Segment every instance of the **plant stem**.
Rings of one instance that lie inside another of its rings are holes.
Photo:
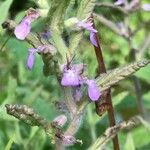
[[[95,32],[95,37],[98,47],[94,46],[95,52],[97,59],[99,67],[99,73],[106,73],[106,70],[104,61],[102,53],[102,50],[100,45],[98,31],[96,34]],[[108,111],[109,123],[110,121],[110,126],[114,126],[116,125],[115,120],[114,112],[112,103],[111,94],[110,95],[111,90],[109,89],[107,90],[106,91],[107,94],[104,97],[105,100],[108,104],[109,102],[110,108],[106,111]],[[116,135],[113,139],[113,144],[114,150],[118,150],[120,149],[119,147],[118,136]],[[101,104],[98,100],[98,102],[95,102],[96,107],[96,111],[98,115],[100,111],[99,109]],[[94,19],[93,22],[93,28],[96,29],[94,23]],[[93,16],[92,17],[93,19]]]

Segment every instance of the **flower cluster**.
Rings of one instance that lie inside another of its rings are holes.
[[[63,70],[63,76],[61,81],[61,85],[66,86],[76,87],[76,91],[75,92],[74,97],[78,100],[82,97],[81,86],[86,84],[88,87],[88,94],[91,100],[93,101],[97,101],[99,98],[101,94],[100,93],[99,89],[96,84],[96,82],[93,78],[93,80],[88,79],[87,77],[83,76],[83,72],[84,66],[83,64],[71,64],[67,65],[64,65]]]
[[[34,9],[30,8],[27,12],[26,16],[24,17],[20,23],[20,24],[15,27],[14,33],[17,39],[22,40],[23,40],[27,37],[31,30],[31,23],[37,19],[40,15],[38,11]],[[27,66],[28,69],[31,70],[32,70],[35,60],[35,56],[36,52],[39,53],[40,53],[46,48],[48,47],[45,45],[41,45],[43,46],[39,46],[36,48],[30,48],[28,51]],[[50,36],[50,32],[46,31],[46,32],[41,33],[41,36],[44,38],[48,39]]]
[[[78,101],[80,100],[82,96],[82,92],[81,87],[83,85],[87,85],[88,87],[88,94],[90,98],[92,101],[96,101],[98,100],[100,96],[100,92],[96,84],[96,82],[95,80],[91,80],[84,76],[83,75],[84,64],[74,64],[68,63],[68,64],[63,66],[63,76],[61,82],[62,85],[65,86],[70,86],[75,87],[74,98]],[[17,39],[24,40],[30,32],[31,30],[31,23],[35,20],[40,16],[38,11],[34,9],[29,9],[26,15],[20,23],[21,24],[17,25],[14,31],[14,33],[17,38]],[[96,41],[95,33],[97,33],[97,30],[93,28],[93,24],[91,21],[87,21],[83,20],[77,22],[76,26],[81,29],[85,29],[89,31],[90,33],[90,40],[93,45],[97,47],[98,45]],[[36,48],[30,48],[28,51],[27,68],[30,70],[32,70],[35,60],[35,56],[36,52],[41,53],[47,46],[45,45],[41,45],[43,46],[39,46]],[[43,38],[48,40],[50,38],[51,34],[48,30],[45,30],[45,31],[41,33],[41,35]]]

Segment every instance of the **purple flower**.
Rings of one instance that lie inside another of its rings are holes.
[[[72,64],[74,65],[69,64],[69,67],[67,63],[67,65],[64,65],[63,70],[63,76],[61,81],[61,85],[66,86],[79,86],[80,84],[81,75],[83,72],[84,65],[82,64]]]
[[[61,82],[61,85],[66,86],[78,86],[79,84],[79,74],[78,76],[77,72],[74,71],[76,70],[71,69],[67,69],[69,70],[65,69],[63,75]]]
[[[30,50],[29,48],[29,52],[27,62],[27,66],[29,70],[32,70],[33,64],[34,66],[35,57],[36,49],[35,48],[31,48]]]
[[[142,7],[142,9],[146,11],[150,11],[150,4],[143,4]]]
[[[94,80],[87,80],[86,83],[88,86],[88,94],[91,100],[93,101],[97,101],[99,98],[101,94],[100,95],[100,91],[96,84],[96,81]]]
[[[77,24],[78,27],[83,28],[89,31],[90,31],[90,40],[93,45],[97,47],[98,45],[96,41],[95,34],[95,33],[99,32],[97,30],[93,28],[93,23],[89,22],[87,22],[79,21]]]
[[[30,32],[31,30],[31,23],[36,19],[39,17],[39,13],[35,10],[33,9],[29,9],[27,12],[27,13],[26,17],[24,17],[20,24],[15,27],[14,33],[17,38],[17,39],[24,40]]]
[[[19,39],[22,40],[24,40],[29,33],[30,33],[31,27],[31,22],[26,16],[21,22],[19,25],[17,25],[14,31],[15,36]]]
[[[43,51],[47,46],[45,45],[41,45],[43,46],[39,46],[38,48],[30,48],[28,51],[27,65],[27,68],[30,70],[32,70],[35,60],[35,56],[36,52],[40,52],[39,53]]]

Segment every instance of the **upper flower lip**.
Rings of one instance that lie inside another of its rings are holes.
[[[23,40],[27,37],[31,30],[31,23],[40,16],[39,12],[37,10],[30,8],[27,12],[27,14],[22,20],[15,28],[14,33],[16,37],[20,40]]]

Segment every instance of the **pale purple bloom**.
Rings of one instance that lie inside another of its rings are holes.
[[[84,66],[83,64],[73,64],[71,67],[71,63],[69,66],[65,65],[64,64],[63,71],[63,76],[61,81],[61,85],[66,86],[79,86],[80,84],[81,75],[80,77],[81,73],[82,74]]]
[[[89,85],[88,86],[88,94],[91,100],[93,101],[97,101],[99,99],[100,95],[100,91],[97,85],[96,86],[96,81],[94,80],[90,80],[85,76],[83,74],[84,65],[82,64],[72,64],[74,65],[68,64],[71,66],[64,65],[63,72],[64,70],[63,75],[61,82],[61,85],[66,86],[72,86],[74,87],[74,91],[73,96],[76,101],[80,101],[80,100],[82,97],[82,91],[81,86],[85,84]]]
[[[38,48],[30,48],[28,51],[27,65],[27,68],[30,70],[32,70],[35,60],[35,56],[36,52],[40,52],[39,53],[43,51],[47,46],[45,45],[41,45],[43,46],[39,46]]]
[[[125,0],[117,0],[114,4],[114,5],[119,6],[124,4],[125,2]]]
[[[90,40],[93,45],[97,47],[98,46],[95,38],[95,33],[99,32],[97,30],[93,28],[93,23],[89,22],[87,22],[79,21],[77,24],[78,27],[83,28],[89,31],[90,31]]]
[[[96,81],[94,80],[87,80],[86,83],[88,86],[88,94],[91,100],[93,101],[97,101],[99,98],[101,94],[100,95],[100,91],[97,85],[96,86]]]
[[[27,12],[26,18],[25,16],[22,21],[21,20],[20,24],[15,27],[14,33],[17,38],[17,39],[24,40],[30,32],[31,30],[31,23],[36,19],[39,17],[39,13],[35,10],[33,9],[29,9]]]
[[[142,7],[142,9],[146,11],[150,11],[150,4],[143,4]]]
[[[57,117],[52,121],[55,123],[59,126],[62,126],[60,127],[64,126],[67,121],[67,117],[65,115],[61,115]]]
[[[76,70],[71,69],[67,69],[69,70],[65,69],[63,75],[61,82],[61,85],[66,86],[78,86],[79,84],[79,75],[74,71]]]
[[[17,38],[17,39],[24,40],[29,33],[30,33],[31,27],[31,22],[26,16],[21,22],[19,25],[17,25],[14,31],[14,33]]]
[[[27,66],[29,70],[32,70],[34,64],[35,58],[36,49],[35,48],[31,48],[30,50],[29,48],[29,52],[27,62]]]

